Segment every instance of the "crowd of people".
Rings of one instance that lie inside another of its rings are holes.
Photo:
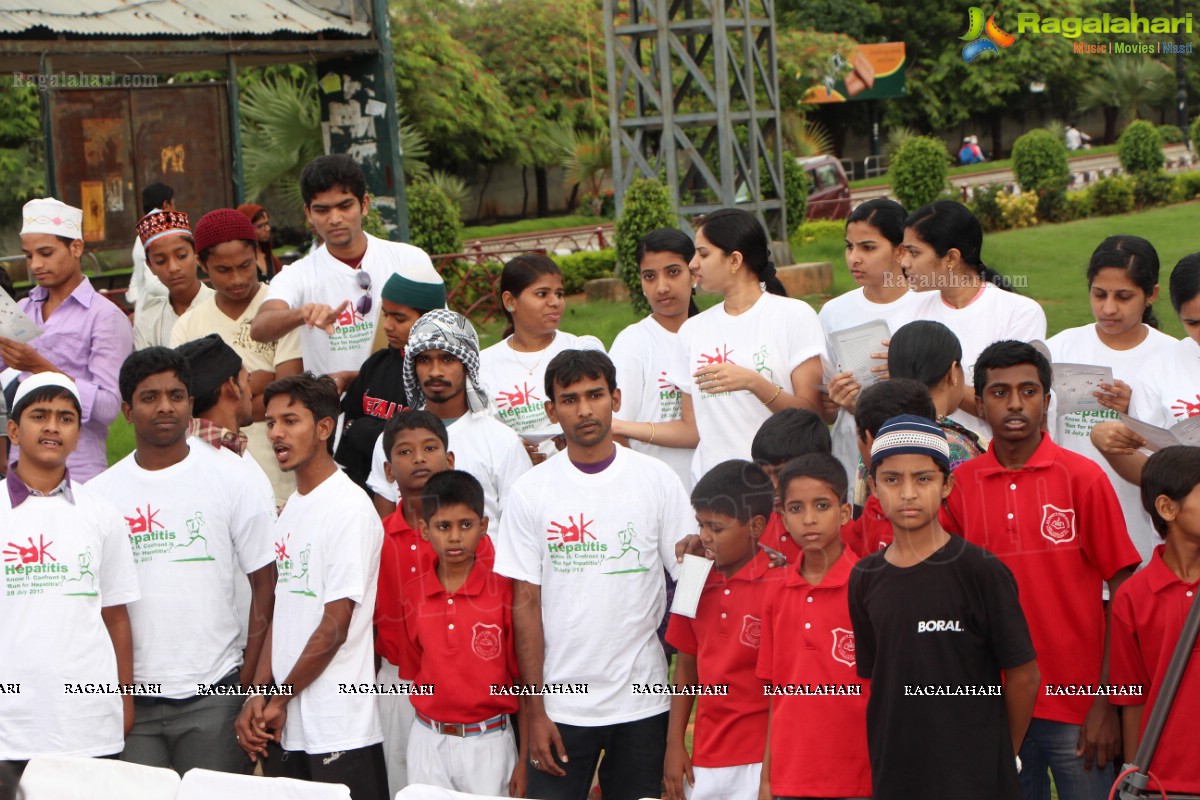
[[[1151,445],[1142,435],[1200,414],[1200,253],[1182,258],[1169,277],[1170,301],[1189,335],[1179,342],[1156,329],[1160,263],[1150,241],[1118,234],[1097,245],[1085,274],[1095,323],[1047,336],[1043,309],[984,263],[982,228],[963,204],[939,201],[909,213],[891,199],[862,202],[846,221],[846,266],[859,287],[814,309],[784,294],[757,218],[737,209],[699,218],[694,235],[659,229],[640,241],[636,265],[651,312],[611,343],[561,329],[566,301],[560,268],[546,255],[521,254],[504,265],[498,288],[507,327],[500,342],[483,349],[471,321],[447,306],[446,286],[425,252],[363,232],[369,202],[361,169],[347,156],[321,156],[306,166],[299,182],[307,219],[323,244],[286,268],[270,253],[269,218],[260,206],[211,210],[193,223],[161,190],[137,226],[147,280],[133,324],[82,275],[82,212],[50,197],[25,205],[21,241],[35,285],[19,306],[43,332],[26,343],[0,337],[10,449],[0,511],[5,560],[0,629],[0,786],[12,786],[31,759],[46,755],[105,757],[184,772],[194,768],[346,784],[354,800],[382,800],[415,783],[484,795],[585,800],[596,782],[605,800],[740,798],[1049,798],[1101,800],[1137,749],[1200,578],[1200,449]],[[1200,793],[1188,711],[1200,701],[1200,675],[1187,671],[1149,769],[1165,791]],[[1078,409],[1053,392],[1055,363],[1111,368]],[[834,340],[868,321],[887,326],[864,365],[839,363]],[[104,442],[118,413],[134,428],[135,450],[109,467]],[[667,609],[674,581],[695,607]],[[719,298],[702,312],[694,300],[697,286]]]

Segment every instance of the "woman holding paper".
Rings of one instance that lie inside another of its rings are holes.
[[[704,289],[724,295],[723,302],[685,321],[678,331],[675,357],[664,378],[682,391],[682,420],[660,423],[614,421],[614,433],[648,443],[672,447],[696,447],[691,476],[696,480],[721,461],[732,459],[750,460],[751,441],[760,424],[776,411],[791,407],[820,411],[819,388],[825,344],[815,312],[803,301],[787,298],[769,258],[769,241],[756,217],[740,209],[723,209],[702,217],[695,234],[696,253],[688,267]]]
[[[1133,386],[1128,408],[1128,416],[1162,428],[1169,428],[1186,419],[1200,416],[1200,253],[1193,253],[1180,260],[1172,272],[1169,285],[1171,302],[1188,336],[1158,351],[1139,372],[1141,378]],[[1141,450],[1148,443],[1121,422],[1102,422],[1091,429],[1091,441],[1116,472],[1127,481],[1140,486],[1141,471],[1147,457]]]
[[[1012,292],[1008,279],[986,266],[982,258],[982,229],[977,219],[963,204],[953,201],[938,201],[918,209],[906,220],[903,247],[905,251],[901,266],[912,288],[926,295],[916,309],[915,318],[941,322],[954,332],[962,345],[964,369],[968,378],[968,386],[954,419],[984,438],[991,438],[989,426],[976,416],[975,396],[971,381],[977,356],[989,345],[999,340],[1043,341],[1046,334],[1046,317],[1038,302]]]

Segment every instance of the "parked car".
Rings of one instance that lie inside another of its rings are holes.
[[[849,181],[840,162],[832,156],[824,155],[796,159],[804,167],[808,176],[810,187],[807,209],[807,219],[812,220],[822,219],[841,220],[848,218],[851,209]]]

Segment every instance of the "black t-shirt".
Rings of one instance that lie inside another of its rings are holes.
[[[358,375],[348,386],[342,401],[345,425],[335,456],[338,463],[344,467],[348,476],[365,489],[371,466],[370,460],[375,444],[387,421],[394,413],[407,408],[407,399],[403,381],[403,352],[387,347],[371,355],[362,365]]]
[[[883,550],[861,560],[854,568],[849,582],[849,610],[854,629],[858,675],[872,680],[866,716],[875,800],[929,800],[956,797],[974,800],[1018,800],[1022,798],[1003,696],[999,694],[1001,671],[1028,663],[1036,656],[1011,572],[997,557],[955,535],[947,544],[922,563],[904,569],[886,562]]]

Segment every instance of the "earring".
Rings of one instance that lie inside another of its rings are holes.
[[[514,308],[510,306],[506,306],[505,308],[510,314],[514,309]]]
[[[730,274],[736,274],[738,268],[734,267],[730,269]]]

